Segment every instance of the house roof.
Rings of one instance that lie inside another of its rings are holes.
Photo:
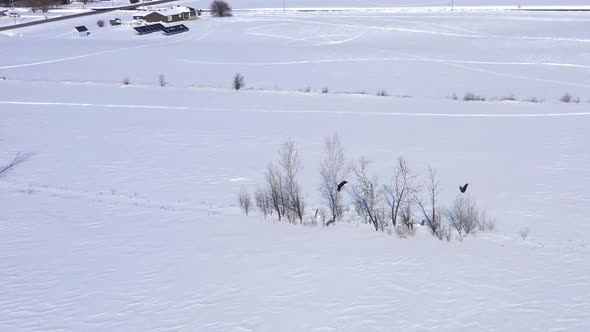
[[[164,16],[175,15],[183,13],[193,12],[197,11],[194,8],[185,6],[180,7],[175,7],[158,8],[147,11],[144,10],[138,11],[132,16],[137,17],[143,17],[153,13],[157,13]]]
[[[84,32],[89,30],[84,26],[75,26],[77,27],[73,28],[79,32]]]

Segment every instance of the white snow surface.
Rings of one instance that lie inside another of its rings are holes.
[[[0,331],[590,331],[590,189],[590,46],[589,13],[485,12],[321,12],[299,13],[237,12],[233,18],[214,19],[207,16],[186,23],[190,32],[168,37],[157,34],[137,36],[129,26],[96,28],[95,21],[112,17],[131,18],[130,10],[0,33],[0,81],[0,166],[20,152],[34,154],[26,161],[0,177]],[[448,206],[464,182],[470,182],[468,192],[497,222],[496,230],[449,243],[436,240],[420,227],[415,238],[403,240],[374,230],[350,216],[334,227],[310,228],[265,220],[258,214],[243,216],[235,205],[239,189],[253,190],[263,184],[265,168],[285,139],[294,140],[305,165],[300,178],[310,211],[322,204],[317,191],[323,137],[338,132],[350,159],[364,156],[371,160],[370,171],[387,183],[397,157],[403,155],[421,180],[429,164],[439,171],[442,204]],[[246,76],[246,90],[232,91],[228,85],[236,71]],[[486,96],[486,102],[467,102],[448,98],[455,93],[461,98],[466,91]],[[83,24],[92,28],[88,38],[73,37],[71,27]],[[581,102],[564,104],[558,100],[567,91]],[[386,1],[364,1],[361,6],[382,6]],[[531,232],[525,241],[516,234],[527,227]],[[162,88],[157,83],[161,73],[170,84]],[[390,97],[375,97],[377,89],[386,89]],[[260,0],[260,7],[281,6]],[[533,97],[544,101],[537,103],[523,101]],[[200,9],[198,2],[182,2]],[[491,0],[484,5],[506,5]],[[517,101],[499,100],[514,95]]]

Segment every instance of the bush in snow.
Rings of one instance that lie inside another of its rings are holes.
[[[232,88],[235,90],[240,90],[243,86],[244,88],[245,82],[244,77],[239,73],[236,73],[234,76],[232,83]]]
[[[385,90],[381,89],[377,91],[377,96],[389,96],[388,92]]]
[[[469,92],[468,92],[464,95],[463,100],[466,101],[484,101],[487,99],[483,96],[477,95],[473,93]]]
[[[327,87],[323,87],[321,92],[323,93],[321,94],[326,94],[330,91],[329,90]]]
[[[507,95],[509,96],[505,96],[501,98],[501,101],[516,101],[518,100],[516,96],[512,95]]]
[[[401,224],[394,228],[396,234],[399,238],[406,239],[410,237],[412,237],[416,234],[416,230],[413,228],[409,228],[405,225],[407,224]]]
[[[469,195],[463,194],[459,194],[456,198],[451,207],[447,211],[447,216],[450,226],[456,230],[460,238],[475,232],[481,221],[480,214],[476,205]]]
[[[565,93],[560,99],[561,102],[568,103],[579,103],[580,101],[580,99],[576,97],[574,97],[570,94],[569,93]]]
[[[543,102],[543,100],[541,99],[536,98],[538,97],[531,97],[533,98],[529,98],[526,100],[527,102],[536,103]]]
[[[520,229],[517,233],[523,240],[527,240],[526,239],[529,233],[529,229],[527,228],[522,228],[524,229]]]
[[[159,84],[162,88],[163,87],[167,85],[167,82],[164,75],[162,74],[160,74],[159,77]]]
[[[104,20],[98,20],[96,23],[98,27],[104,27],[105,23]]]
[[[478,230],[481,231],[493,231],[495,228],[496,224],[495,220],[488,217],[486,212],[485,210],[480,213],[480,216],[478,222]]]
[[[232,16],[232,9],[229,4],[225,1],[219,0],[214,0],[210,5],[210,7],[211,15],[217,17],[228,17]]]
[[[130,85],[131,83],[129,79],[130,78],[125,78],[120,82],[124,85]]]
[[[249,193],[246,189],[242,188],[238,196],[238,202],[240,207],[246,216],[247,215],[248,215],[251,209],[252,205],[252,201]]]

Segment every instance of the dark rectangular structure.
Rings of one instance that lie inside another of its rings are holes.
[[[143,35],[152,33],[154,32],[163,31],[167,28],[160,23],[156,24],[147,25],[143,26],[135,27],[134,28],[139,35]]]
[[[183,24],[179,24],[181,25],[170,26],[168,27],[164,27],[163,30],[162,30],[165,35],[171,35],[181,33],[188,31],[190,29]]]

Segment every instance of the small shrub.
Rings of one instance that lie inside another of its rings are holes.
[[[129,79],[130,78],[125,78],[120,82],[124,85],[130,85],[131,83]]]
[[[528,99],[527,98],[526,102],[537,103],[542,102],[542,100],[537,99],[539,98],[533,97]]]
[[[460,238],[464,235],[467,235],[475,231],[478,225],[478,220],[479,214],[475,203],[468,195],[458,195],[453,203],[452,207],[447,210],[447,217],[452,228],[456,230]]]
[[[399,225],[394,227],[395,232],[398,237],[404,239],[408,239],[406,238],[413,237],[416,233],[416,229],[407,227],[407,225],[403,223]]]
[[[238,196],[238,202],[240,207],[246,216],[248,215],[251,209],[252,205],[252,201],[249,193],[246,189],[242,188]]]
[[[517,233],[523,240],[527,240],[526,239],[528,236],[529,232],[529,228],[522,228],[524,229],[520,229]]]
[[[560,101],[564,103],[578,103],[580,102],[580,98],[576,97],[574,97],[570,94],[569,93],[565,93],[562,97],[561,95]]]
[[[160,74],[159,77],[159,85],[162,87],[166,86],[167,84],[165,77],[163,74]]]
[[[483,96],[477,95],[473,93],[469,92],[466,92],[463,98],[464,101],[484,101],[487,99]]]
[[[458,100],[458,97],[456,93],[453,93],[451,97],[453,100]]]
[[[495,220],[488,217],[485,211],[482,211],[479,218],[478,223],[477,225],[479,230],[484,232],[488,231],[492,231],[496,228],[496,224]]]
[[[516,96],[512,95],[508,95],[510,96],[505,96],[500,99],[502,101],[516,101],[518,100]]]
[[[98,27],[102,28],[102,26],[103,28],[105,24],[104,20],[98,20],[96,23]]]
[[[448,242],[450,242],[452,239],[452,228],[445,224],[441,224],[438,237],[439,237],[440,240],[444,239]]]
[[[236,73],[233,79],[232,84],[232,88],[235,90],[239,90],[244,87],[245,83],[244,77],[239,73]]]
[[[330,91],[329,90],[327,87],[323,87],[321,92],[323,93],[321,94],[326,94]]]
[[[377,91],[377,96],[389,96],[388,92],[385,90],[381,89]]]
[[[307,87],[298,91],[305,93],[310,93],[311,91],[311,87]]]

